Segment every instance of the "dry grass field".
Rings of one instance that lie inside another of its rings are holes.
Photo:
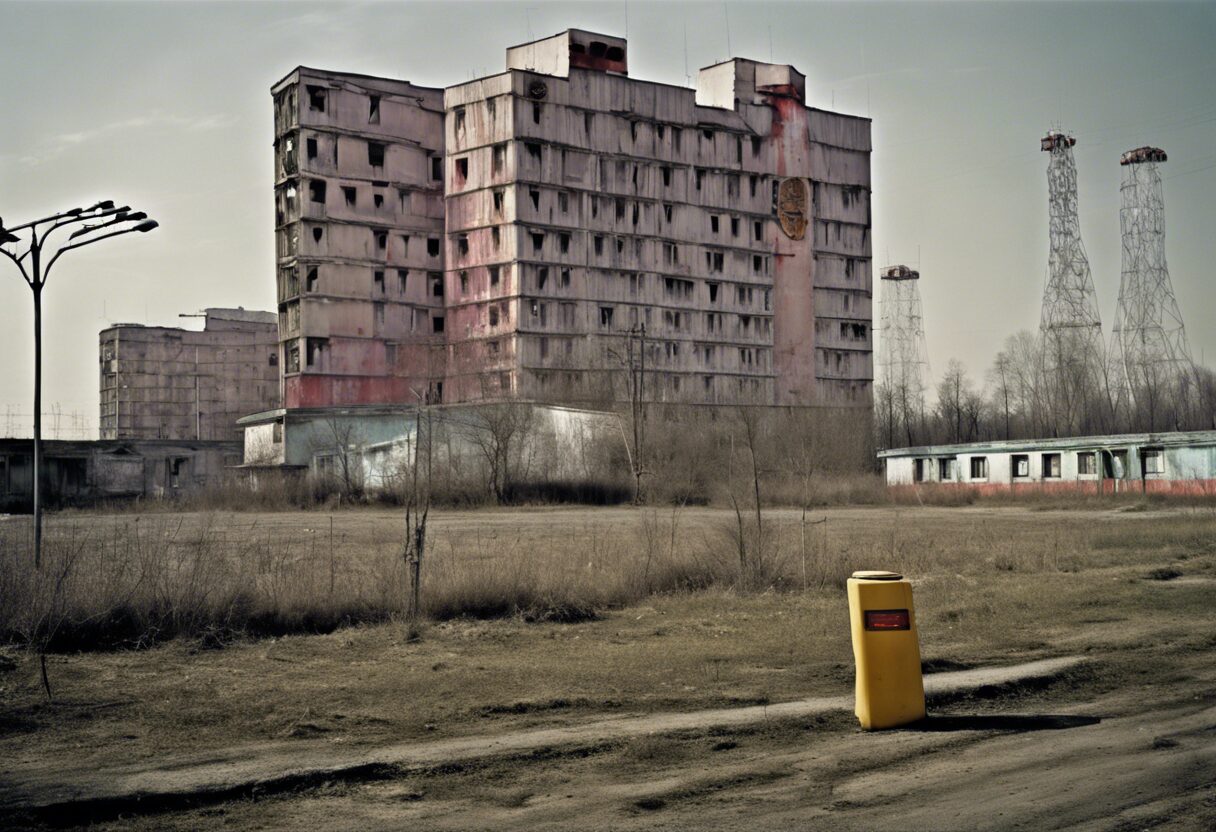
[[[980,722],[965,730],[859,735],[849,714],[724,733],[665,733],[583,750],[303,786],[293,791],[162,806],[143,816],[94,819],[125,828],[512,828],[777,828],[810,819],[826,828],[888,828],[909,791],[898,781],[918,759],[917,787],[951,800],[950,782],[988,788],[992,753],[1021,761],[1003,776],[1043,776],[1053,753],[1087,754],[1086,737],[1099,736],[1151,785],[1125,801],[1074,790],[1074,814],[1039,815],[1053,804],[1010,779],[998,822],[981,823],[962,805],[906,828],[1054,828],[1105,808],[1094,828],[1199,828],[1215,817],[1211,741],[1216,635],[1216,512],[1200,507],[1125,505],[1064,511],[1015,506],[835,508],[811,512],[768,510],[760,537],[723,509],[580,509],[488,510],[434,514],[423,575],[424,626],[410,629],[400,617],[406,590],[397,513],[383,509],[265,514],[57,514],[50,519],[48,568],[35,580],[21,566],[26,521],[0,520],[0,621],[11,644],[52,623],[47,669],[54,698],[44,696],[35,655],[13,648],[0,657],[0,782],[37,775],[54,782],[119,761],[156,768],[190,755],[298,746],[301,753],[480,735],[622,715],[770,703],[851,692],[852,668],[843,580],[855,568],[895,569],[913,578],[926,669],[954,669],[1064,655],[1087,656],[1085,667],[1050,681],[935,704],[970,714],[1093,713],[1100,726],[1037,732]],[[82,823],[82,816],[42,817],[15,814],[9,824]],[[740,541],[752,562],[740,569]]]

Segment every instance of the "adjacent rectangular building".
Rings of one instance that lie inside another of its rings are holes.
[[[235,423],[241,416],[279,406],[279,382],[278,331],[274,313],[231,309],[205,309],[203,331],[118,323],[100,332],[100,438],[104,440],[152,439],[159,440],[239,440],[243,435]]]
[[[443,269],[443,92],[402,81],[299,67],[274,86],[276,246],[280,332],[285,405],[290,408],[417,401],[423,397],[439,398],[444,369],[445,309]]]

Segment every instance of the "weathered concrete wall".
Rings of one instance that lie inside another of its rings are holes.
[[[208,308],[203,331],[121,324],[100,331],[100,438],[105,439],[183,439],[238,440],[241,435],[235,420],[246,414],[279,406],[279,359],[275,319],[272,313]]]

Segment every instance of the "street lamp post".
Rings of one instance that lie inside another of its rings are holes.
[[[132,212],[129,207],[116,208],[113,201],[105,200],[86,209],[78,208],[8,228],[0,221],[0,252],[16,265],[33,294],[34,316],[34,393],[33,416],[34,446],[33,462],[34,564],[36,569],[41,569],[42,515],[41,475],[42,463],[41,428],[42,303],[42,293],[51,269],[59,258],[68,251],[124,234],[135,232],[145,233],[158,227],[158,223],[141,212]],[[89,222],[72,232],[65,244],[57,243],[47,248],[48,237],[58,229]],[[53,252],[44,263],[44,256],[48,251]],[[113,229],[99,234],[104,229]]]

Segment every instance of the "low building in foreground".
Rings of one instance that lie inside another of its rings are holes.
[[[435,487],[449,489],[485,488],[500,492],[523,489],[584,488],[601,480],[627,454],[621,422],[615,413],[525,402],[504,402],[469,405],[435,405],[422,408],[406,405],[361,405],[334,407],[277,409],[244,417],[238,421],[245,433],[244,468],[252,485],[282,477],[305,477],[315,484],[340,491],[390,495],[410,486],[416,460],[429,470]]]
[[[966,487],[980,491],[1030,489],[1104,493],[1118,493],[1124,491],[1216,494],[1216,430],[1008,441],[890,449],[879,452],[889,486],[908,486],[931,483]]]
[[[86,505],[106,500],[173,497],[221,485],[226,467],[237,465],[241,459],[241,443],[236,441],[105,440],[89,441],[45,440],[43,444],[43,497],[50,506]],[[33,439],[0,439],[0,512],[31,512],[33,500]]]

